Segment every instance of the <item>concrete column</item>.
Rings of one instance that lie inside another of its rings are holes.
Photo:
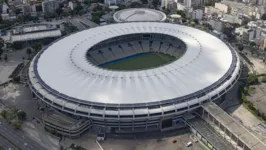
[[[225,133],[226,127],[224,127],[224,137],[225,139],[226,131]]]
[[[202,108],[203,112],[202,115],[202,119],[204,116],[205,110]]]

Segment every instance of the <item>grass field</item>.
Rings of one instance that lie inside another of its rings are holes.
[[[121,59],[106,63],[102,65],[100,65],[101,67],[114,70],[135,70],[146,69],[160,66],[168,63],[176,59],[174,57],[167,54],[151,52],[148,53],[145,53],[136,55]]]

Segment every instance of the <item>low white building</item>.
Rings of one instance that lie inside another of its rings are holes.
[[[227,5],[220,3],[215,3],[215,7],[213,7],[219,10],[224,13],[228,13],[228,11],[229,7]]]
[[[204,13],[207,14],[211,14],[215,13],[218,14],[222,14],[222,13],[219,9],[209,6],[208,6],[204,8]]]
[[[77,2],[73,1],[70,1],[69,3],[69,7],[72,11],[73,10],[77,7]]]
[[[221,18],[221,21],[228,22],[229,23],[242,25],[244,21],[243,17],[239,15],[224,14],[221,16],[224,18]]]
[[[203,16],[203,11],[201,9],[197,9],[197,10],[192,11],[192,19],[195,19],[202,20]]]

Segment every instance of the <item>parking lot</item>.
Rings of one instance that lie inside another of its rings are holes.
[[[190,136],[192,133],[187,129],[181,129],[183,130],[178,130],[162,133],[155,133],[157,134],[149,133],[143,133],[135,135],[112,135],[111,137],[107,135],[107,137],[105,141],[101,141],[100,143],[103,149],[106,150],[159,150],[202,150],[206,149],[198,142],[197,143],[193,142],[192,141],[193,145],[189,147],[186,147],[186,144],[191,141]],[[176,140],[176,143],[173,143],[173,140]]]

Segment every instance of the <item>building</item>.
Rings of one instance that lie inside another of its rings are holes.
[[[28,74],[29,82],[29,86],[32,92],[42,103],[67,114],[79,117],[88,118],[91,122],[93,127],[101,127],[113,132],[118,132],[123,133],[130,132],[161,131],[173,129],[184,123],[182,119],[183,116],[192,112],[205,103],[217,100],[231,89],[237,81],[240,75],[240,61],[235,51],[229,44],[206,32],[190,27],[176,24],[172,24],[161,22],[124,22],[126,23],[111,24],[82,31],[63,38],[48,46],[36,55],[31,62]],[[121,59],[144,52],[159,52],[164,51],[169,55],[182,58],[182,64],[177,59],[168,64],[150,69],[135,70],[131,71],[125,69],[121,71],[102,69],[102,64]],[[204,52],[200,49],[204,46]],[[164,45],[159,46],[162,41]],[[172,49],[166,52],[167,48]],[[100,50],[102,55],[98,55]],[[56,62],[50,60],[56,60]]]
[[[73,1],[70,1],[69,3],[69,7],[72,11],[73,10],[77,7],[77,2]]]
[[[13,27],[11,31],[10,30],[4,40],[8,43],[18,42],[22,42],[36,40],[47,38],[57,38],[61,36],[62,34],[60,30],[54,25],[47,24],[44,24],[40,25],[31,25],[19,26]]]
[[[224,24],[219,20],[210,20],[209,23],[212,27],[213,29],[219,32],[223,32],[224,26]]]
[[[215,8],[219,10],[224,13],[228,13],[228,9],[229,9],[227,5],[220,3],[215,3]]]
[[[123,1],[119,0],[104,0],[104,4],[111,5],[116,5],[121,3]]]
[[[82,118],[83,119],[75,119],[56,111],[52,110],[48,110],[48,111],[44,113],[42,117],[43,123],[45,129],[51,132],[54,132],[65,137],[75,138],[81,136],[81,134],[88,130],[92,126],[90,121],[86,119]]]
[[[203,11],[200,9],[196,9],[198,10],[194,10],[192,13],[192,19],[202,20],[203,16]]]
[[[113,18],[115,21],[116,22],[124,22],[141,21],[164,21],[166,20],[166,16],[165,13],[162,12],[157,10],[145,8],[128,8],[130,9],[125,9],[118,11],[114,13]]]
[[[176,9],[177,7],[177,0],[161,0],[161,7],[167,9],[171,9],[172,8]]]
[[[242,25],[244,21],[244,20],[243,16],[237,15],[225,14],[224,13],[222,17],[224,18],[221,18],[221,21],[230,23],[235,24],[237,24]]]
[[[2,8],[1,12],[1,14],[7,14],[8,13],[8,9],[9,9],[8,5],[4,2],[2,5],[2,7],[1,6],[0,8]]]
[[[42,9],[43,13],[47,13],[45,14],[50,13],[55,13],[56,9],[60,7],[59,6],[60,1],[54,0],[45,0],[47,1],[43,1],[42,4]]]
[[[23,15],[30,15],[31,13],[31,6],[28,4],[26,4],[22,6],[22,11]]]
[[[184,6],[188,7],[189,9],[192,5],[191,1],[193,0],[184,0]]]
[[[214,13],[218,14],[222,14],[222,13],[219,9],[209,6],[205,7],[204,8],[204,13],[209,15]]]

